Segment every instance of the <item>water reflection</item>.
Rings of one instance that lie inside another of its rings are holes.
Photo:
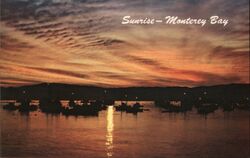
[[[113,106],[109,106],[107,110],[107,127],[106,142],[106,149],[107,155],[108,157],[112,157],[113,153],[113,132],[114,128],[113,117],[113,113],[114,111]]]

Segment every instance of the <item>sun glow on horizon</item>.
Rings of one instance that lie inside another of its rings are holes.
[[[58,83],[88,85],[104,87],[116,87],[155,86],[159,87],[172,86],[185,86],[192,87],[206,85],[213,85],[235,83],[249,83],[249,7],[249,2],[243,0],[237,1],[227,0],[196,2],[184,0],[174,3],[158,0],[154,3],[138,0],[136,5],[131,1],[116,0],[91,2],[87,1],[68,1],[64,3],[51,1],[48,3],[18,0],[12,1],[3,0],[2,7],[1,35],[0,78],[0,87],[30,85],[40,83]],[[225,28],[217,25],[200,27],[193,25],[188,26],[180,25],[171,26],[167,25],[121,25],[121,18],[128,13],[128,9],[131,17],[139,16],[161,17],[167,15],[172,15],[196,17],[198,14],[202,17],[210,17],[205,13],[218,13],[222,17],[226,17],[230,22]],[[222,11],[214,7],[219,5],[225,9]],[[192,8],[187,15],[186,9]],[[84,12],[81,8],[88,8]],[[144,13],[146,7],[149,11]],[[23,7],[11,7],[21,5]],[[180,8],[174,11],[172,8]]]

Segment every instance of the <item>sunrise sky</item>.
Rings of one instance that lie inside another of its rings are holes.
[[[2,5],[1,36],[0,75],[1,86],[15,86],[35,84],[46,82],[76,84],[109,87],[152,86],[189,86],[212,85],[234,83],[249,83],[249,0],[150,0],[67,0],[1,0]],[[229,20],[229,24],[224,27],[220,25],[207,25],[203,27],[199,25],[165,25],[161,24],[151,25],[121,25],[122,18],[127,15],[134,17],[154,17],[177,16],[185,18],[190,17],[207,19],[211,16],[216,15]]]

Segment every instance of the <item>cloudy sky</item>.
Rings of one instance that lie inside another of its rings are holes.
[[[0,86],[15,86],[35,84],[44,82],[63,83],[112,87],[147,86],[193,86],[235,83],[249,83],[249,0],[177,0],[94,0],[1,0],[2,6],[1,14],[2,18],[1,23]],[[229,20],[229,24],[224,27],[220,25],[206,25],[202,27],[198,25],[166,25],[162,24],[150,25],[121,25],[122,18],[127,15],[136,18],[142,17],[163,18],[167,16],[178,16],[184,18],[203,18],[207,19],[214,14]]]

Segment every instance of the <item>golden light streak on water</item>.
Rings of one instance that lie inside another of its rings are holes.
[[[106,145],[107,157],[112,157],[113,155],[113,132],[114,128],[113,117],[113,113],[114,111],[113,106],[108,106],[107,113],[107,128],[106,141]]]

